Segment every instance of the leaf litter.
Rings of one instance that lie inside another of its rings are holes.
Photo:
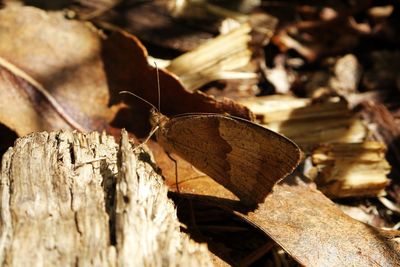
[[[240,66],[237,71],[251,71],[259,76],[249,84],[246,79],[225,80],[218,76],[207,79],[208,84],[194,91],[181,81],[178,73],[160,69],[161,111],[169,116],[192,112],[214,112],[252,119],[288,136],[301,145],[307,157],[334,142],[343,147],[364,146],[373,139],[381,147],[387,146],[387,158],[392,167],[389,186],[386,181],[378,193],[361,194],[356,190],[347,192],[344,199],[339,195],[331,196],[337,205],[315,188],[315,184],[304,176],[308,164],[314,165],[316,176],[330,174],[306,159],[303,175],[300,171],[276,185],[272,193],[254,210],[243,207],[232,193],[178,157],[179,194],[175,195],[180,216],[194,237],[208,243],[218,265],[281,264],[316,266],[327,265],[396,265],[399,259],[397,207],[400,201],[398,186],[398,103],[398,73],[395,68],[397,51],[393,45],[400,43],[395,14],[399,13],[397,5],[378,6],[368,1],[325,7],[284,2],[277,6],[263,0],[252,13],[242,6],[191,6],[174,13],[168,13],[168,7],[159,3],[129,5],[129,1],[89,7],[84,13],[82,8],[90,2],[81,1],[79,8],[72,6],[78,17],[92,19],[98,28],[88,22],[65,18],[63,12],[47,12],[32,7],[8,6],[0,9],[0,57],[1,123],[21,136],[30,132],[70,128],[81,130],[104,130],[116,137],[123,126],[138,138],[145,136],[150,127],[148,120],[149,107],[136,99],[118,96],[119,91],[128,90],[157,105],[157,82],[154,67],[147,62],[148,52],[139,39],[146,42],[151,54],[168,59],[194,49],[217,36],[225,16],[236,21],[231,25],[243,25],[258,12],[273,17],[279,22],[276,31],[264,33],[264,42],[248,48],[252,55],[246,66]],[[148,144],[171,189],[176,190],[174,165],[157,143],[150,139]],[[372,225],[362,223],[346,215],[338,208],[347,206],[368,211],[365,220]],[[334,153],[329,155],[357,167],[364,166],[350,157],[339,156]],[[189,198],[191,216],[178,206]],[[146,12],[157,14],[161,21],[145,21]],[[276,93],[289,95],[290,99],[278,94],[273,100],[255,95]],[[145,22],[148,26],[132,28],[133,22]],[[191,10],[202,10],[202,16],[193,17]],[[163,26],[167,26],[171,31],[159,36]],[[376,45],[371,47],[363,40],[376,40]],[[371,159],[355,155],[363,164]],[[272,71],[277,65],[280,72],[277,77]],[[341,183],[336,178],[328,186]],[[222,98],[228,95],[240,102]],[[374,174],[362,174],[373,180]],[[119,23],[124,16],[128,24]],[[115,27],[101,28],[107,23]],[[384,226],[393,230],[374,228]],[[287,108],[294,103],[301,106]],[[282,258],[282,247],[287,254]],[[280,87],[280,78],[286,86]],[[265,42],[271,36],[272,43]],[[268,112],[259,108],[268,107]]]

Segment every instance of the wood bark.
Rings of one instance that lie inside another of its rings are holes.
[[[210,262],[206,246],[197,244],[181,233],[173,204],[167,197],[167,189],[159,175],[153,170],[151,156],[141,148],[134,150],[128,140],[127,133],[123,132],[120,145],[117,145],[112,137],[94,132],[87,134],[68,131],[35,133],[18,139],[13,147],[6,152],[2,159],[0,190],[1,197],[0,210],[0,261],[3,266],[190,266],[209,266]]]

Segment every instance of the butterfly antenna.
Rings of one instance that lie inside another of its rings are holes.
[[[158,97],[158,110],[161,114],[161,105],[160,101],[161,103],[160,88],[160,84],[159,73],[159,69],[156,62],[154,62],[154,64],[156,68],[157,81]]]
[[[153,104],[141,97],[131,92],[127,91],[120,91],[119,94],[128,94],[132,95],[148,104],[149,105],[153,108],[158,111],[158,110]]]

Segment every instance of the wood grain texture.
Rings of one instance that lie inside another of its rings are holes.
[[[180,232],[180,226],[173,203],[167,196],[168,190],[161,177],[156,173],[149,162],[138,160],[138,155],[132,152],[132,147],[128,140],[128,136],[125,131],[122,136],[121,147],[119,155],[119,173],[117,181],[116,208],[116,233],[118,257],[118,266],[211,266],[211,262],[207,248],[204,244],[198,244],[188,238],[188,236]],[[138,153],[140,158],[147,154],[143,151]]]
[[[111,136],[97,133],[84,134],[68,131],[64,132],[36,133],[17,139],[14,147],[9,149],[3,157],[0,178],[0,265],[5,266],[157,266],[163,265],[209,266],[210,262],[205,245],[196,244],[180,233],[175,209],[167,197],[167,190],[161,179],[151,168],[151,162],[138,159],[138,155],[133,152],[125,131],[120,148]],[[150,158],[146,152],[140,151],[141,155]],[[118,150],[120,155],[117,162]]]
[[[44,132],[30,135],[17,140],[14,147],[9,149],[3,157],[1,175],[1,236],[0,261],[3,266],[36,266],[111,265],[115,262],[116,252],[114,247],[110,246],[110,236],[107,213],[105,209],[105,191],[101,183],[108,179],[116,170],[116,163],[111,163],[110,158],[104,160],[109,163],[101,167],[101,162],[96,162],[79,166],[83,162],[98,156],[105,156],[116,157],[117,147],[112,138],[93,133],[86,136],[69,132],[59,133],[48,133]]]
[[[299,163],[301,156],[301,151],[292,141],[278,134],[251,122],[243,119],[216,114],[190,114],[172,118],[167,121],[161,118],[161,129],[158,134],[158,141],[166,151],[177,154],[230,190],[245,203],[251,205],[263,202],[265,198],[271,191],[274,184],[292,172]]]

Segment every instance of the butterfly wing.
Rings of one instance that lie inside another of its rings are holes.
[[[263,201],[276,182],[291,173],[299,163],[301,156],[301,151],[292,141],[278,134],[249,121],[217,114],[199,114],[195,115],[186,115],[173,118],[164,125],[158,135],[158,141],[167,152],[171,152],[178,155],[237,195],[244,203],[252,205]]]

